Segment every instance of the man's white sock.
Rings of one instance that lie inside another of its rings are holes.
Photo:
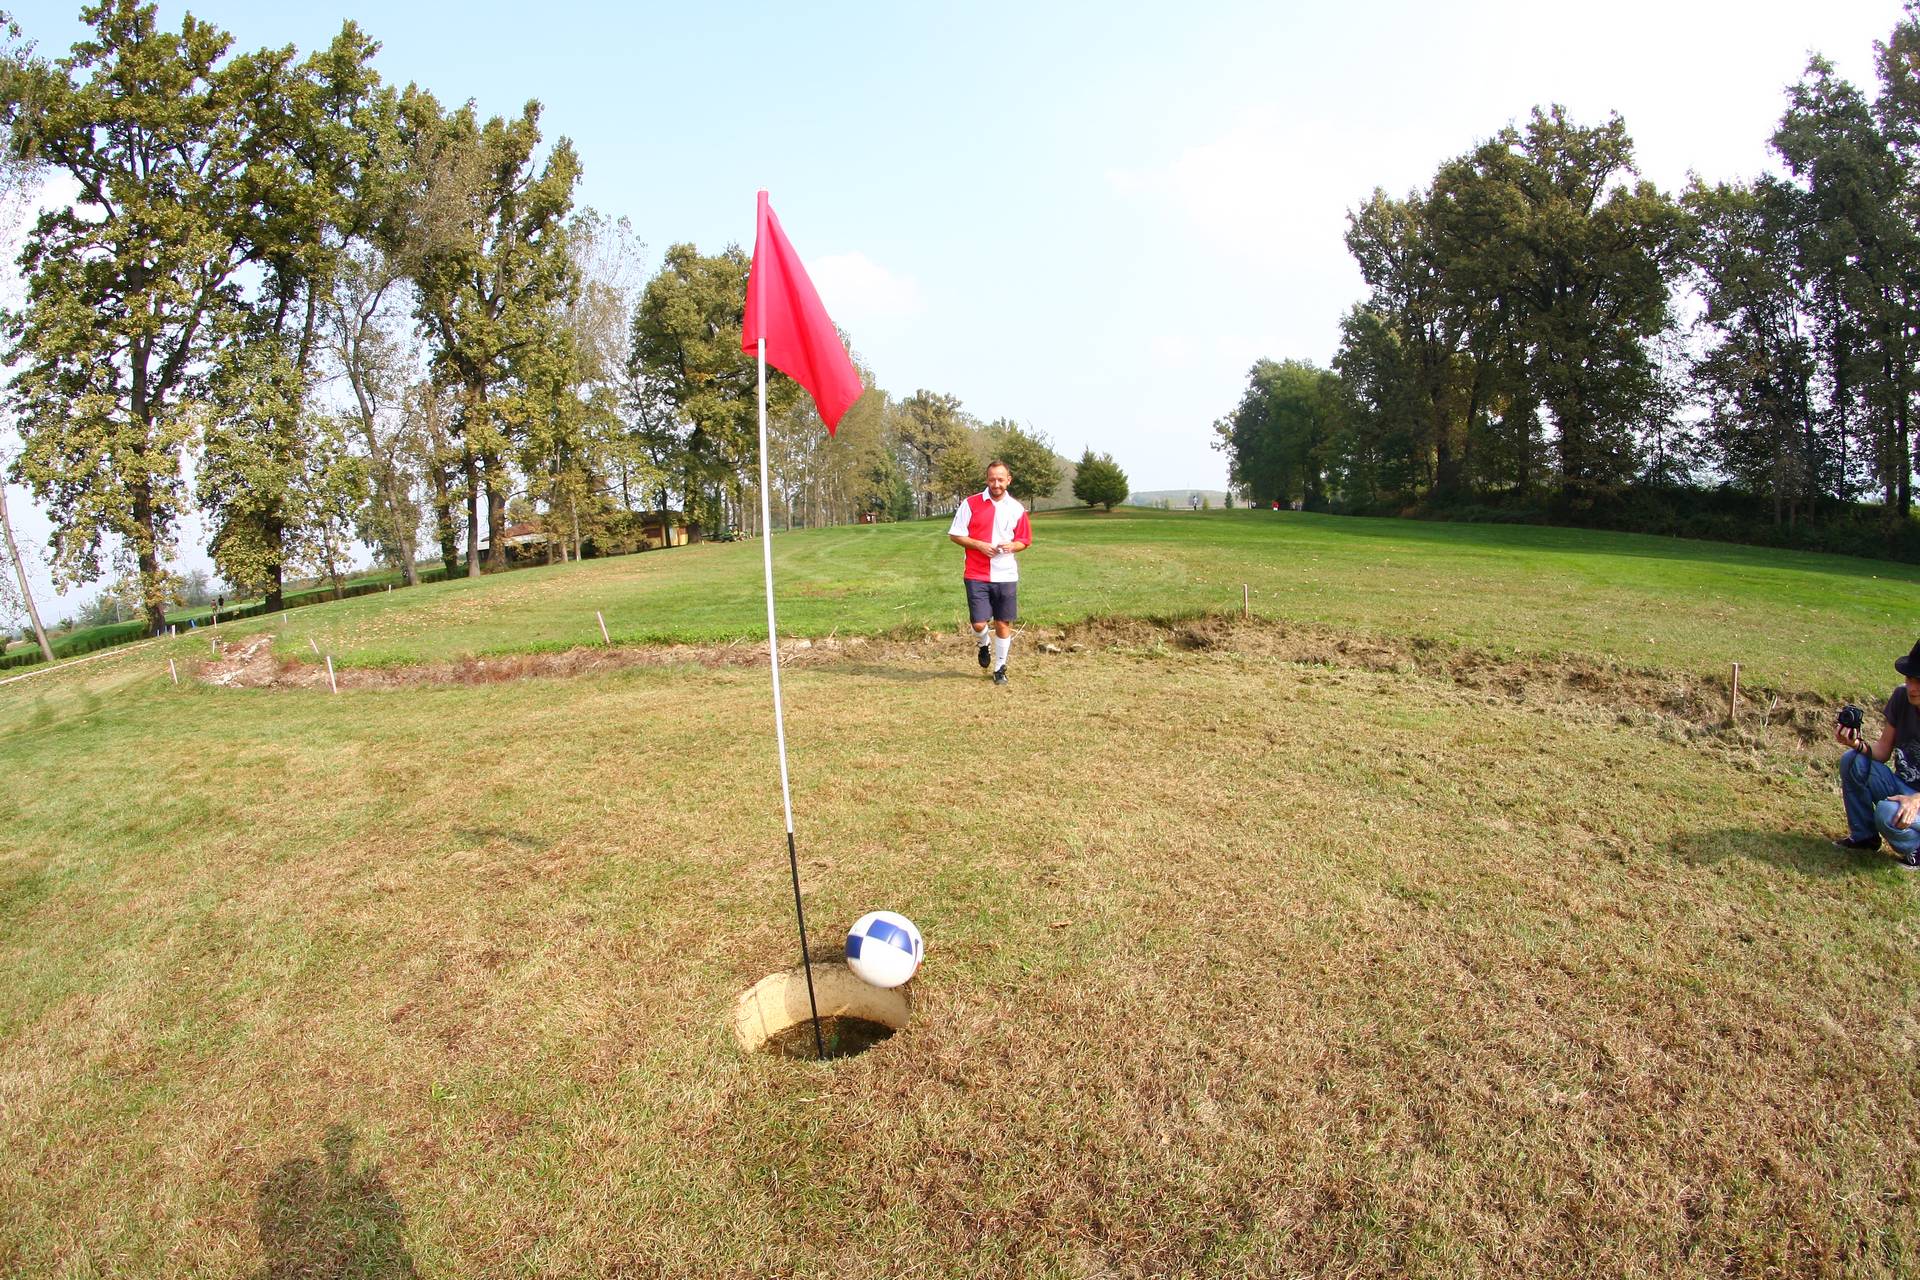
[[[1011,641],[1011,637],[996,637],[992,640],[994,655],[994,665],[998,667],[1006,664]]]
[[[989,632],[984,630],[975,633],[978,647],[985,648],[989,643],[991,637]]]

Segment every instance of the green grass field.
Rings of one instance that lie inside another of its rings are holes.
[[[1822,694],[1851,688],[1868,671],[1877,689],[1889,653],[1911,647],[1910,616],[1901,606],[1920,582],[1920,567],[1704,542],[1524,526],[1455,525],[1252,511],[1177,513],[1121,511],[1048,513],[1035,519],[1036,544],[1023,558],[1022,614],[1040,626],[1111,614],[1162,617],[1241,609],[1244,584],[1258,617],[1322,624],[1371,635],[1412,636],[1518,654],[1583,653],[1666,670],[1720,674],[1742,661],[1743,679]],[[766,635],[758,543],[713,544],[437,584],[291,612],[278,618],[280,653],[311,656],[310,642],[342,665],[405,665],[479,654],[558,650],[599,643],[598,610],[618,643],[719,642]],[[959,626],[958,551],[947,542],[941,521],[776,534],[775,570],[780,629],[789,635],[865,634]]]
[[[993,690],[957,634],[957,555],[934,523],[776,537],[783,632],[881,638],[815,649],[783,675],[802,873],[816,952],[872,906],[906,911],[929,939],[909,1027],[864,1055],[824,1065],[738,1052],[727,1025],[735,995],[796,959],[766,675],[728,642],[761,633],[758,545],[703,547],[420,588],[287,614],[275,645],[288,661],[324,648],[353,671],[425,664],[385,688],[213,688],[197,680],[207,639],[176,640],[0,687],[0,1274],[39,1276],[1904,1276],[1920,1269],[1917,883],[1881,856],[1838,852],[1834,754],[1758,704],[1733,728],[1656,693],[1736,661],[1779,690],[1883,696],[1911,640],[1910,568],[1641,538],[1240,513],[1042,517],[1010,688]],[[458,677],[455,657],[598,643],[597,608],[620,639],[706,643],[654,664],[484,683]],[[1035,640],[1077,620],[1238,611],[1242,581],[1257,593],[1255,622],[1080,627],[1045,654]]]

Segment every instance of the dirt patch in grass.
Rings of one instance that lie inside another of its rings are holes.
[[[1031,629],[1019,633],[1021,662],[1068,661],[1087,653],[1207,653],[1448,680],[1461,688],[1510,702],[1540,705],[1570,702],[1613,709],[1625,724],[1651,717],[1688,736],[1710,735],[1758,746],[1825,749],[1831,744],[1833,699],[1807,692],[1743,684],[1738,716],[1730,722],[1727,681],[1593,657],[1515,655],[1421,639],[1371,635],[1336,628],[1223,615],[1176,619],[1106,617],[1062,628]],[[388,668],[335,668],[341,690],[403,688],[436,684],[481,685],[522,679],[590,676],[635,668],[760,666],[766,662],[766,644],[741,640],[725,644],[575,647],[566,651],[470,657],[451,662]],[[805,667],[847,662],[938,662],[954,655],[956,636],[913,627],[877,637],[796,638],[782,642],[782,666]],[[268,637],[260,636],[200,667],[200,680],[222,687],[328,689],[328,674],[322,662],[274,656]]]

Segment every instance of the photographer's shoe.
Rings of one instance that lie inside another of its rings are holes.
[[[1877,850],[1882,844],[1881,838],[1878,834],[1863,837],[1846,836],[1834,838],[1831,842],[1834,847],[1853,851],[1868,851]]]

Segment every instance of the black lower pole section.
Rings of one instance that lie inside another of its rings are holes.
[[[797,867],[797,856],[793,832],[788,829],[787,840],[796,911],[802,949],[803,965],[805,973],[818,1057],[822,1060],[826,1058],[813,984]]]

